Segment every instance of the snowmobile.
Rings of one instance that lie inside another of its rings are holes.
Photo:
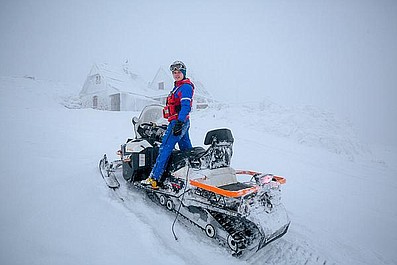
[[[288,230],[290,223],[287,213],[281,201],[281,185],[286,182],[285,178],[271,174],[266,174],[248,170],[235,170],[230,165],[233,152],[232,148],[234,139],[230,130],[226,128],[217,129],[207,132],[204,143],[208,148],[198,147],[185,151],[174,150],[168,162],[167,168],[161,179],[161,188],[153,190],[150,186],[142,185],[141,181],[148,177],[159,153],[159,148],[168,123],[162,116],[162,105],[151,105],[144,108],[138,118],[134,117],[132,121],[135,133],[135,138],[127,140],[118,152],[120,159],[110,162],[105,154],[98,164],[102,176],[109,188],[118,189],[121,182],[142,190],[152,199],[169,210],[174,211],[202,229],[208,237],[217,239],[223,244],[228,246],[234,255],[240,255],[247,251],[257,251],[269,243],[283,236]]]

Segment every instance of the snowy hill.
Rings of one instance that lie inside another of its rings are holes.
[[[228,123],[230,119],[237,126],[241,121],[240,117],[247,117],[248,119],[244,120],[244,125],[249,126],[249,130],[262,132],[273,135],[291,139],[301,144],[321,149],[325,149],[333,153],[339,154],[351,160],[360,159],[371,159],[371,153],[367,146],[362,144],[355,133],[351,124],[346,120],[339,120],[334,114],[323,111],[313,106],[308,106],[297,108],[288,108],[274,103],[265,99],[259,102],[255,102],[239,104],[222,104],[215,109],[217,110],[211,110],[211,114],[217,120],[221,119]],[[204,116],[209,114],[205,112]]]
[[[175,228],[180,241],[173,240],[171,225],[175,216],[159,208],[141,194],[130,192],[128,199],[123,202],[103,185],[97,169],[97,161],[106,152],[111,156],[125,139],[132,136],[131,117],[139,114],[132,112],[111,112],[86,109],[72,109],[65,107],[81,87],[49,81],[4,77],[0,79],[1,158],[1,175],[4,181],[1,186],[0,227],[1,236],[0,264],[311,264],[397,264],[397,257],[394,250],[397,242],[396,178],[395,153],[391,152],[384,164],[372,162],[378,160],[355,135],[349,123],[339,120],[332,115],[313,108],[285,108],[266,101],[246,106],[226,106],[193,113],[191,133],[193,144],[202,146],[205,131],[217,127],[229,127],[233,132],[235,140],[232,166],[242,168],[280,174],[288,179],[283,192],[283,201],[292,220],[291,228],[287,235],[245,260],[232,258],[225,248],[210,240],[198,230],[186,227],[180,221]]]

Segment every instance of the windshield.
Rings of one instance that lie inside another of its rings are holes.
[[[141,113],[139,118],[139,122],[140,124],[144,123],[148,123],[152,122],[158,125],[162,125],[163,124],[167,125],[168,121],[164,118],[163,117],[163,106],[161,105],[149,105],[144,108]]]

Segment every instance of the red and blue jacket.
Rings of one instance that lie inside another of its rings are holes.
[[[192,106],[194,89],[194,84],[187,78],[180,81],[174,82],[174,87],[167,98],[166,106],[163,113],[165,118],[167,118],[169,122],[173,120],[178,120],[184,122],[189,118],[189,114],[191,110]]]

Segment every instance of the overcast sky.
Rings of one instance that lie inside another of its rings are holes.
[[[82,85],[93,63],[98,62],[121,64],[128,58],[137,73],[150,82],[160,65],[167,67],[173,61],[179,59],[188,65],[188,74],[193,72],[218,100],[237,101],[256,101],[267,98],[284,105],[315,105],[350,119],[364,137],[374,142],[396,142],[397,101],[397,0],[315,0],[311,1],[253,0],[240,1],[224,0],[167,1],[163,0],[146,1],[120,0],[110,1],[52,0],[0,0],[0,76],[15,76],[32,75],[39,79],[58,80]]]

